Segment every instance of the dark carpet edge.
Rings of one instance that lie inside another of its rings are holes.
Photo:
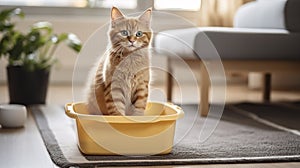
[[[286,157],[282,156],[274,157],[275,156],[269,157],[254,157],[232,158],[210,158],[188,159],[179,159],[157,160],[153,159],[139,160],[127,161],[129,160],[108,162],[109,161],[99,161],[92,163],[73,163],[68,161],[64,155],[57,142],[54,135],[49,127],[47,120],[39,106],[30,106],[29,108],[37,125],[37,127],[40,133],[51,159],[57,166],[64,167],[95,167],[116,166],[114,167],[121,166],[151,166],[174,165],[185,165],[208,164],[223,164],[228,163],[226,164],[243,163],[259,163],[282,162],[300,162],[300,156],[298,155],[290,156]]]
[[[46,118],[39,107],[37,106],[30,106],[29,108],[37,125],[37,127],[40,133],[44,143],[52,161],[57,165],[61,167],[65,167],[78,166],[75,164],[73,164],[68,161],[63,154],[56,140],[54,135],[48,125],[48,122]]]

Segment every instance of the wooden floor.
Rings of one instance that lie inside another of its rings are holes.
[[[32,116],[29,116],[25,128],[17,129],[0,129],[0,167],[4,167],[8,168],[13,167],[57,167],[52,162],[43,143]],[[249,101],[256,102],[261,100],[261,94],[259,90],[250,90],[243,86],[236,85],[227,87],[226,103],[245,101]],[[259,164],[255,163],[247,164],[229,164],[205,165],[183,166],[163,166],[166,167],[181,167],[185,168],[189,167],[218,168],[253,168],[251,167],[260,168],[296,168],[300,167],[300,162],[290,162],[286,163],[267,163]],[[47,104],[63,104],[73,101],[72,87],[68,85],[50,86],[48,93]],[[197,88],[187,85],[181,88],[172,88],[175,90],[174,98],[175,102],[186,103],[198,103],[196,92]],[[289,101],[296,100],[300,100],[300,91],[291,90],[287,91],[272,91],[272,101],[280,101],[284,100]],[[8,103],[8,96],[7,87],[3,85],[0,85],[0,103]],[[153,88],[157,91],[153,93],[153,99],[157,98],[160,100],[164,99],[163,87],[159,86]],[[76,86],[73,90],[81,90],[83,86]],[[220,103],[221,100],[216,99],[212,100],[212,102]],[[78,95],[74,97],[79,97],[83,95]],[[77,94],[82,94],[81,92],[77,92]],[[178,91],[181,89],[181,92]]]
[[[72,90],[72,86],[68,85],[51,85],[48,90],[47,100],[47,104],[63,104],[74,101],[73,100],[73,89],[74,91],[75,102],[76,101],[84,100],[76,97],[84,97],[84,86],[75,86]],[[245,85],[231,85],[227,86],[226,93],[226,103],[231,103],[247,101],[256,102],[260,102],[262,98],[261,90],[252,90],[248,89]],[[176,87],[173,88],[174,91],[173,100],[178,103],[189,104],[194,103],[198,103],[198,98],[197,90],[196,86],[186,85],[180,88]],[[300,100],[300,89],[296,90],[276,90],[272,91],[271,98],[272,101],[287,101]],[[165,90],[163,86],[159,85],[157,86],[153,86],[154,92],[151,92],[153,96],[149,95],[155,100],[160,100],[162,101],[167,98],[164,92]],[[9,101],[8,90],[6,86],[0,84],[0,103],[6,103]],[[216,94],[216,98],[210,101],[213,103],[221,103],[220,97],[221,97],[223,92],[218,87],[215,94]]]
[[[262,99],[262,95],[261,90],[250,90],[245,86],[237,85],[233,85],[227,87],[225,95],[226,99],[225,100],[226,103],[231,103],[247,101],[256,102],[260,102]],[[199,95],[195,92],[197,86],[191,86],[187,85],[180,88],[176,87],[173,88],[174,92],[173,98],[174,102],[179,103],[185,104],[198,103]],[[68,86],[52,86],[49,90],[48,101],[46,101],[50,104],[59,104],[68,102],[72,102],[73,98],[72,89]],[[271,96],[271,101],[291,101],[300,100],[300,90],[273,90]],[[158,100],[162,101],[166,100],[166,96],[164,87],[160,85],[152,87],[154,91],[150,93],[151,99]],[[216,88],[215,99],[211,100],[210,99],[211,103],[222,103],[222,99],[219,98],[224,94],[220,88]],[[82,90],[84,90],[84,86],[75,86],[73,90],[78,90],[74,96],[76,101],[78,101],[79,97],[84,97]]]

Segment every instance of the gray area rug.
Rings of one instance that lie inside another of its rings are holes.
[[[171,153],[167,155],[145,156],[136,157],[128,156],[93,156],[83,155],[79,150],[77,146],[76,137],[73,121],[64,115],[64,109],[58,106],[33,106],[30,108],[48,151],[54,163],[61,167],[90,167],[113,166],[137,166],[160,165],[181,165],[196,164],[219,163],[240,163],[294,161],[300,161],[300,136],[299,132],[300,124],[299,120],[300,112],[300,103],[285,103],[267,104],[241,103],[226,106],[221,119],[217,127],[205,142],[199,142],[200,132],[206,119],[208,121],[206,124],[214,123],[217,119],[214,114],[208,118],[202,118],[198,116],[196,105],[186,105],[182,106],[185,112],[185,117],[177,122],[175,137],[175,145]]]

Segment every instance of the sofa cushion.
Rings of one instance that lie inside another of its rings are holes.
[[[160,51],[166,51],[174,53],[183,58],[189,59],[193,59],[197,58],[195,52],[199,54],[201,58],[210,59],[214,53],[211,49],[212,48],[210,44],[213,44],[222,59],[249,60],[282,60],[280,59],[289,60],[300,60],[300,52],[299,48],[300,40],[300,33],[290,33],[286,30],[280,29],[255,29],[237,28],[205,27],[203,28],[195,28],[172,30],[162,32],[157,34],[154,40],[154,47]]]
[[[286,27],[289,31],[294,32],[300,32],[300,0],[288,0],[286,4],[285,11],[285,19]]]
[[[171,30],[160,32],[155,36],[154,41],[154,45],[155,49],[159,52],[166,53],[170,53],[170,52],[184,58],[188,58],[193,59],[191,58],[196,58],[193,49],[196,35],[199,33],[200,29],[196,28],[189,28],[185,29],[181,29]]]
[[[285,5],[287,0],[260,0],[252,2],[251,2],[244,5],[239,8],[235,15],[234,22],[234,27],[245,28],[268,28],[285,29],[285,14],[284,16]]]

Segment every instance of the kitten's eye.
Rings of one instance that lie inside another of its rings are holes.
[[[137,31],[136,34],[137,37],[141,37],[143,34],[143,32],[141,31]]]
[[[122,30],[121,33],[122,36],[128,36],[129,34],[127,30]]]

